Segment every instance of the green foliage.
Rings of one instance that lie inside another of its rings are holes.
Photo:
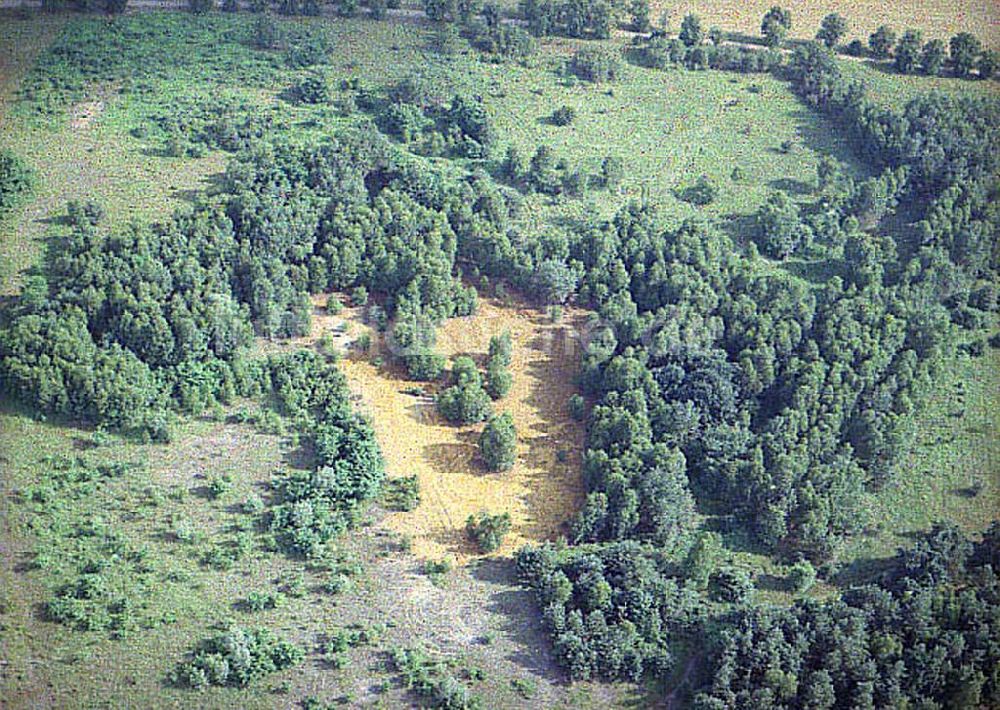
[[[572,107],[566,106],[562,106],[553,112],[550,121],[557,126],[567,126],[572,123],[576,116],[576,111]]]
[[[283,592],[278,591],[276,592],[251,592],[247,597],[245,601],[245,606],[248,611],[253,612],[258,612],[275,609],[279,608],[285,604],[286,598]]]
[[[896,34],[893,29],[886,25],[881,25],[870,35],[868,45],[874,57],[878,59],[886,59],[890,57],[892,50],[896,43]]]
[[[488,469],[494,471],[503,471],[512,468],[516,460],[517,435],[513,420],[509,412],[490,418],[480,437],[479,444],[480,451]]]
[[[687,47],[694,47],[700,45],[704,41],[705,35],[699,15],[694,14],[686,14],[682,21],[679,36],[680,41]]]
[[[485,389],[493,400],[498,400],[504,398],[509,392],[513,383],[513,377],[507,368],[502,365],[497,361],[491,359],[487,365],[485,376]]]
[[[433,660],[423,651],[419,649],[397,647],[392,650],[391,655],[394,668],[401,675],[403,685],[420,697],[422,704],[427,707],[445,710],[479,710],[484,707],[481,698],[471,693],[451,672],[447,663]]]
[[[975,36],[967,32],[962,32],[952,37],[949,43],[950,56],[955,75],[959,77],[968,77],[971,73],[982,50],[982,44]]]
[[[995,50],[986,49],[981,55],[977,64],[977,69],[980,79],[985,80],[993,78],[997,73],[1000,66],[1000,54]]]
[[[436,22],[455,21],[457,18],[457,4],[456,0],[423,0],[423,8],[426,15],[431,21]]]
[[[812,587],[816,580],[816,571],[811,563],[807,560],[800,560],[793,565],[788,575],[788,580],[791,587],[796,593],[805,593]]]
[[[1000,656],[995,629],[998,600],[995,571],[982,563],[996,551],[996,535],[973,548],[958,532],[937,527],[911,551],[901,551],[893,563],[888,584],[857,586],[838,598],[821,602],[803,601],[790,608],[763,607],[746,609],[721,635],[719,652],[713,655],[712,677],[695,700],[697,707],[756,707],[761,696],[781,698],[788,707],[835,707],[860,702],[875,706],[883,705],[976,707],[994,705],[1000,698],[1000,688],[991,672]]]
[[[704,612],[703,604],[696,595],[660,572],[655,554],[632,541],[603,546],[590,550],[572,549],[560,554],[553,547],[524,548],[517,553],[516,560],[523,582],[535,590],[546,627],[552,635],[554,654],[573,679],[605,678],[638,680],[647,672],[666,678],[675,663],[669,649],[675,634],[679,637],[694,628]]]
[[[486,420],[491,414],[490,396],[483,388],[482,378],[471,358],[459,357],[453,364],[452,372],[454,384],[439,394],[437,398],[437,409],[447,421],[460,424],[469,424]]]
[[[0,150],[0,215],[16,206],[18,202],[31,192],[35,181],[33,173],[23,161],[16,155],[7,150]]]
[[[409,512],[417,508],[420,502],[419,485],[417,475],[394,478],[388,479],[383,487],[385,504],[389,510],[404,512]]]
[[[791,12],[779,6],[772,6],[762,19],[761,31],[766,43],[770,47],[775,47],[780,46],[792,26]]]
[[[503,367],[507,367],[511,366],[513,349],[511,335],[509,331],[505,331],[500,334],[491,336],[488,348],[488,361],[497,363]]]
[[[762,253],[773,258],[783,259],[795,252],[800,245],[809,241],[808,227],[802,224],[798,205],[784,192],[777,191],[770,194],[755,216],[756,228],[755,239]]]
[[[623,159],[618,156],[607,156],[602,160],[601,179],[605,188],[611,190],[617,189],[620,185],[625,175],[625,164]]]
[[[614,81],[620,79],[624,71],[624,64],[618,51],[612,48],[598,47],[585,47],[576,51],[570,62],[569,68],[572,73],[584,80],[596,83]]]
[[[591,0],[583,2],[575,2],[571,0],[519,0],[519,11],[530,32],[537,37],[549,35],[561,35],[570,37],[604,39],[610,37],[614,16],[613,6],[604,0]]]
[[[679,197],[685,201],[698,206],[705,206],[714,202],[718,195],[718,188],[709,180],[707,176],[702,175],[695,184],[681,191]]]
[[[328,102],[330,99],[330,92],[328,83],[325,76],[320,72],[311,72],[301,79],[291,92],[299,102],[307,104],[319,104]]]
[[[737,604],[744,604],[750,599],[754,588],[750,575],[743,568],[725,567],[712,573],[709,579],[709,585],[713,597],[722,601]]]
[[[511,519],[508,513],[490,515],[485,510],[473,515],[470,515],[466,522],[466,532],[468,536],[476,545],[481,552],[486,553],[496,551],[502,544],[504,538],[511,529]]]
[[[894,65],[897,71],[904,74],[915,73],[919,66],[922,42],[922,33],[917,30],[909,29],[904,32],[896,47],[895,54]]]
[[[194,14],[199,15],[204,14],[214,9],[215,9],[215,0],[189,0],[188,8]]]
[[[533,55],[537,50],[537,42],[525,29],[519,26],[503,23],[498,19],[490,21],[490,15],[486,15],[487,21],[481,25],[477,26],[472,42],[478,49],[503,59],[523,60]]]
[[[946,56],[944,44],[939,40],[930,40],[924,45],[921,56],[920,63],[921,69],[926,75],[935,76],[939,74],[943,68]]]
[[[831,13],[824,17],[819,30],[816,35],[816,39],[822,42],[832,50],[848,31],[848,24],[846,19],[838,13]]]
[[[294,645],[277,637],[266,629],[251,630],[235,628],[223,634],[202,641],[192,653],[191,658],[179,664],[171,675],[171,680],[178,685],[194,688],[203,688],[210,685],[244,687],[272,673],[294,666],[302,660],[304,652]]]

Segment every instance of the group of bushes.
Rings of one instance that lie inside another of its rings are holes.
[[[447,662],[434,660],[423,651],[415,648],[395,648],[391,653],[392,662],[395,669],[401,676],[404,687],[416,693],[427,706],[444,710],[478,710],[484,707],[482,699],[470,691],[455,675]]]
[[[607,156],[602,162],[600,174],[589,174],[582,169],[572,165],[566,159],[557,157],[549,146],[541,144],[527,161],[515,146],[510,145],[499,167],[499,174],[505,181],[522,190],[553,196],[580,197],[590,188],[613,189],[619,185],[624,175],[624,164],[621,158],[616,156]]]
[[[21,158],[7,150],[1,150],[0,155],[0,217],[15,206],[20,200],[32,190],[34,183],[34,174]]]
[[[920,73],[938,76],[949,62],[955,77],[970,78],[975,73],[981,79],[993,78],[1000,64],[1000,58],[996,51],[984,48],[979,40],[970,33],[965,32],[954,35],[947,44],[937,38],[924,42],[922,31],[915,29],[908,29],[899,37],[894,29],[886,25],[881,25],[869,36],[867,44],[856,39],[845,48],[848,53],[857,56],[868,56],[882,60],[892,59],[894,68],[901,73]]]
[[[202,97],[178,98],[168,110],[152,116],[148,125],[144,124],[133,130],[133,135],[142,138],[148,138],[155,134],[162,139],[165,154],[175,157],[199,157],[209,150],[219,149],[232,152],[244,150],[270,133],[275,127],[275,112],[263,109],[242,98],[224,96],[207,99]]]
[[[194,688],[203,688],[210,685],[244,687],[272,673],[292,667],[299,663],[304,656],[303,650],[291,643],[279,638],[267,629],[250,629],[234,628],[226,632],[202,641],[192,653],[191,658],[180,663],[171,675],[171,680],[178,685]]]
[[[487,158],[495,141],[495,131],[479,97],[454,95],[448,105],[442,105],[420,91],[419,85],[404,82],[391,89],[387,100],[372,105],[369,98],[365,107],[375,111],[377,124],[383,132],[411,145],[423,155],[462,157],[477,159]]]
[[[938,527],[909,550],[899,552],[882,582],[853,588],[839,598],[820,602],[802,601],[789,608],[764,607],[743,609],[719,636],[716,644],[706,656],[711,659],[710,680],[694,700],[698,708],[823,707],[866,706],[987,707],[1000,703],[1000,680],[994,670],[1000,658],[997,612],[1000,607],[996,567],[1000,559],[1000,529],[995,525],[978,545],[971,544],[956,528]]]
[[[689,46],[679,39],[671,39],[661,34],[655,34],[643,42],[640,37],[633,51],[636,62],[647,67],[659,69],[666,69],[678,66],[698,70],[711,69],[749,73],[762,73],[769,72],[782,65],[782,54],[776,49],[755,49],[722,44],[700,44]]]
[[[511,529],[511,519],[508,513],[492,515],[484,511],[477,514],[470,515],[466,522],[466,532],[468,536],[476,545],[481,552],[487,553],[495,551],[501,546],[504,538]]]

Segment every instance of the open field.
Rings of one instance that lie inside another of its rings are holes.
[[[415,555],[428,558],[453,557],[462,562],[477,554],[464,532],[466,518],[480,511],[512,514],[512,530],[496,555],[507,555],[527,543],[555,539],[583,500],[583,486],[579,474],[584,432],[583,424],[570,418],[567,401],[576,391],[574,380],[579,364],[579,342],[576,338],[584,314],[571,310],[559,324],[552,324],[539,310],[523,305],[508,307],[483,300],[474,316],[450,319],[439,329],[436,350],[444,356],[471,355],[482,367],[490,337],[509,330],[513,340],[512,390],[494,405],[496,413],[509,412],[515,420],[519,438],[517,462],[509,472],[489,473],[478,458],[478,437],[483,425],[456,426],[445,423],[436,410],[430,388],[425,395],[406,394],[415,384],[391,367],[372,365],[372,358],[383,356],[387,363],[392,355],[376,347],[369,356],[354,352],[340,363],[343,370],[375,428],[390,477],[416,475],[420,484],[421,504],[412,512],[389,513],[384,522],[389,529],[411,538]],[[314,318],[314,339],[345,322],[342,316],[319,315]],[[354,333],[363,329],[355,309],[345,318]]]
[[[896,0],[889,2],[878,0],[850,0],[830,3],[807,2],[789,4],[793,23],[791,36],[812,39],[827,13],[840,12],[849,22],[847,38],[859,37],[865,40],[879,25],[887,24],[901,31],[907,27],[924,30],[925,37],[946,39],[961,31],[974,33],[988,46],[1000,47],[1000,6],[991,0]],[[652,0],[651,18],[656,22],[665,11],[669,15],[668,28],[677,29],[684,15],[690,12],[699,13],[705,27],[715,26],[752,35],[759,35],[762,17],[774,3],[770,0],[685,0],[667,3]]]
[[[265,484],[274,471],[293,464],[294,452],[286,438],[263,434],[246,426],[199,419],[185,423],[171,447],[129,443],[115,438],[95,447],[92,431],[33,421],[14,406],[0,410],[0,445],[5,473],[0,494],[0,533],[4,541],[0,571],[0,695],[3,708],[64,707],[191,707],[192,692],[167,685],[166,675],[200,637],[221,624],[264,625],[301,645],[309,653],[303,665],[246,690],[210,689],[197,695],[198,707],[293,707],[309,696],[328,701],[391,708],[409,705],[411,698],[387,666],[387,648],[418,642],[438,657],[454,659],[457,669],[489,669],[485,679],[472,685],[493,707],[514,707],[525,698],[510,682],[517,677],[534,688],[533,700],[547,707],[639,707],[644,704],[634,688],[588,683],[567,686],[551,660],[536,620],[532,594],[518,587],[509,560],[488,560],[452,571],[436,586],[422,573],[419,559],[398,549],[398,536],[385,528],[396,526],[378,510],[337,548],[351,575],[344,590],[332,596],[321,585],[337,575],[321,568],[303,571],[301,563],[256,548],[230,569],[218,569],[201,561],[211,550],[232,540],[242,501],[255,493],[266,495]],[[113,582],[134,590],[139,626],[122,639],[110,640],[107,631],[79,631],[45,620],[42,603],[75,569],[78,560],[99,552],[85,537],[60,533],[94,523],[145,552],[149,573],[142,576],[112,560],[109,575]],[[80,457],[90,463],[132,462],[136,466],[119,477],[100,481],[85,498],[51,498],[46,508],[18,503],[16,493],[44,481],[52,465],[48,457]],[[371,640],[351,648],[346,666],[335,669],[321,650],[325,638],[341,629],[363,631]],[[285,590],[285,602],[277,609],[249,613],[243,603],[249,593]],[[215,500],[206,494],[206,483],[228,474],[233,486]]]
[[[842,61],[841,69],[845,75],[862,81],[868,89],[868,95],[875,101],[888,107],[901,108],[909,101],[928,92],[938,92],[951,96],[997,96],[1000,92],[1000,84],[996,81],[961,81],[950,78],[915,75],[902,75],[893,71],[888,65],[864,62]]]

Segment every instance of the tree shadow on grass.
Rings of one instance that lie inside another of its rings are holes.
[[[813,193],[813,186],[803,181],[789,178],[780,178],[769,182],[768,185],[773,189],[780,190],[793,195],[808,195]]]
[[[894,557],[885,557],[881,558],[873,558],[857,559],[846,565],[831,578],[832,583],[842,588],[875,582],[882,578],[892,567],[894,563]]]
[[[515,646],[505,655],[509,661],[531,673],[539,676],[555,685],[568,685],[568,679],[552,657],[550,642],[542,627],[540,610],[532,590],[520,586],[513,559],[485,559],[469,569],[469,574],[476,580],[490,586],[491,591],[486,611],[502,618],[503,624],[502,632]]]

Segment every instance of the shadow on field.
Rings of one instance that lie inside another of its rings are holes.
[[[787,178],[772,180],[768,184],[772,189],[781,190],[792,195],[807,195],[813,193],[813,186],[803,181]]]
[[[877,581],[892,567],[894,560],[893,556],[883,558],[869,558],[855,560],[843,567],[831,580],[836,585],[843,588]]]
[[[488,559],[469,569],[470,576],[496,590],[490,592],[486,611],[503,618],[502,632],[514,644],[514,649],[506,656],[509,661],[555,685],[566,685],[568,681],[551,656],[549,641],[541,624],[541,614],[533,593],[519,585],[513,559]]]

